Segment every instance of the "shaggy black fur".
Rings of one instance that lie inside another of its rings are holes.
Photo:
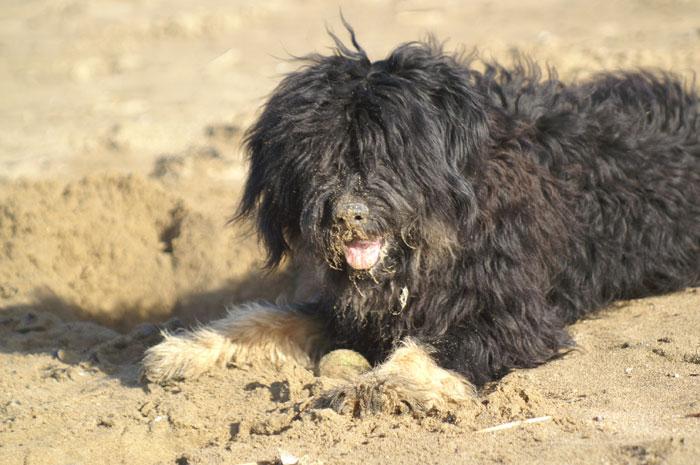
[[[259,233],[269,252],[268,266],[275,267],[289,251],[324,266],[322,294],[301,307],[326,319],[336,344],[360,351],[373,362],[381,361],[400,340],[409,336],[433,346],[438,363],[460,373],[478,386],[513,369],[541,364],[572,344],[564,325],[613,301],[662,293],[700,284],[700,103],[697,95],[671,74],[643,72],[605,73],[585,82],[568,85],[559,81],[552,69],[544,76],[536,65],[523,59],[511,69],[488,63],[475,71],[471,57],[446,54],[434,40],[399,45],[385,60],[371,62],[351,32],[354,51],[336,39],[335,54],[305,56],[305,66],[283,79],[246,137],[251,166],[238,217],[256,216]],[[347,257],[353,240],[363,240],[382,245],[379,261],[370,268],[348,266]]]

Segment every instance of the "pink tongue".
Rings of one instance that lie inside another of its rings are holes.
[[[365,270],[371,268],[378,262],[381,249],[381,239],[366,240],[356,239],[345,244],[347,248],[345,255],[348,265],[357,270]]]

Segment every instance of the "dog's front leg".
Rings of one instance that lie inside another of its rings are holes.
[[[347,384],[321,395],[317,402],[317,407],[329,407],[339,412],[360,416],[369,413],[410,413],[417,416],[422,416],[434,411],[441,412],[461,406],[475,399],[475,389],[464,377],[455,372],[440,367],[430,354],[431,348],[409,338],[403,342],[388,358],[385,362]]]
[[[289,362],[309,367],[324,348],[324,324],[316,318],[289,306],[276,306],[269,304],[249,303],[230,309],[226,317],[195,330],[172,334],[164,332],[164,340],[146,351],[142,364],[142,376],[153,382],[164,382],[169,380],[196,377],[212,367],[232,362],[238,364],[249,364],[262,360],[283,363]]]

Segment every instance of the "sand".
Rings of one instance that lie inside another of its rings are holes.
[[[119,1],[38,0],[0,4],[0,464],[278,464],[342,464],[545,463],[700,464],[700,291],[692,288],[670,295],[619,303],[569,328],[579,347],[561,359],[535,369],[514,372],[483,391],[470,404],[442,415],[419,419],[408,416],[349,417],[307,406],[313,396],[339,381],[298,368],[268,366],[219,368],[195,380],[160,386],[139,381],[139,361],[146,347],[159,341],[159,329],[189,326],[221,316],[227,305],[252,299],[292,300],[296,286],[292,269],[268,275],[259,268],[265,259],[247,225],[230,224],[246,169],[240,146],[241,135],[281,75],[295,67],[285,57],[323,50],[331,44],[324,27],[342,32],[337,3],[326,1]],[[688,78],[700,68],[700,5],[692,0],[568,1],[385,1],[342,4],[344,14],[355,26],[360,41],[373,59],[383,57],[395,44],[435,33],[452,49],[477,47],[482,55],[507,60],[515,48],[557,68],[563,80],[582,79],[600,70],[642,66],[670,69]]]

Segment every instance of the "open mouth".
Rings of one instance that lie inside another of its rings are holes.
[[[366,270],[370,269],[380,261],[384,243],[383,239],[379,238],[363,239],[356,238],[352,240],[345,242],[345,258],[348,265],[355,270]]]

